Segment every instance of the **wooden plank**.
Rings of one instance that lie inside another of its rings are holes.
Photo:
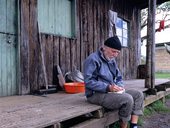
[[[77,25],[76,26],[77,31],[76,32],[77,37],[76,44],[76,51],[77,65],[75,65],[78,70],[80,70],[80,66],[81,58],[80,51],[81,47],[80,49],[81,36],[82,32],[82,28],[81,23],[82,25],[81,16],[81,2],[80,2],[77,0],[76,1],[76,8],[77,6],[76,17],[77,17],[76,20]]]
[[[63,74],[67,73],[65,71],[66,64],[65,63],[65,59],[66,55],[65,52],[66,54],[65,48],[65,44],[66,38],[62,37],[60,39],[60,52],[59,50],[60,54],[59,52],[60,57],[60,61],[59,65],[61,66],[61,70],[63,73]]]
[[[31,75],[30,76],[30,81],[31,91],[36,90],[40,89],[39,88],[39,84],[38,81],[39,69],[38,71],[39,67],[40,59],[39,60],[40,52],[40,48],[39,41],[38,37],[39,39],[38,33],[39,35],[39,25],[37,17],[38,13],[37,15],[38,12],[36,12],[37,10],[37,2],[34,0],[30,0],[30,24],[29,22],[30,26],[29,39],[29,57],[30,55],[29,60],[29,71]]]
[[[84,122],[79,124],[72,127],[70,128],[89,128],[87,127],[91,128],[89,127],[94,128],[104,128],[104,123],[106,122],[102,121],[100,120],[102,119],[90,119],[92,120],[88,120]],[[105,127],[106,127],[106,126],[105,125]]]
[[[71,52],[70,56],[71,62],[71,71],[72,71],[76,68],[78,67],[76,67],[78,62],[77,57],[77,53],[76,52],[78,51],[76,45],[77,47],[77,43],[76,40],[70,40],[70,44]]]
[[[127,73],[126,71],[124,76],[127,78],[125,79],[136,78],[136,76],[134,77],[133,75],[135,71],[136,70],[132,70],[129,68],[127,67],[130,67],[129,57],[130,59],[129,52],[130,50],[129,49],[125,49],[125,53],[124,56],[126,59],[124,63],[124,71],[127,69],[129,69]],[[136,61],[135,60],[135,62],[136,62]]]
[[[48,59],[47,61],[48,58],[47,57],[48,53],[46,53],[46,48],[48,48],[48,46],[46,46],[48,42],[47,43],[48,39],[47,41],[48,35],[46,35],[41,37],[40,34],[39,30],[38,29],[38,34],[39,38],[38,36],[39,40],[40,54],[40,61],[42,70],[42,74],[44,79],[44,85],[45,89],[48,89],[48,85],[47,70],[47,65]],[[42,37],[42,41],[41,39]]]
[[[65,72],[66,72],[70,71],[71,67],[71,56],[70,58],[71,55],[70,50],[71,52],[70,47],[70,40],[68,39],[66,39],[65,46],[65,63],[66,67],[65,68]]]
[[[102,33],[103,31],[102,35],[103,33],[103,41],[101,42],[103,42],[108,38],[107,31],[108,21],[109,23],[108,17],[107,6],[106,8],[107,4],[108,1],[102,1],[103,3],[103,19],[102,23],[103,21],[102,26],[103,26],[102,29],[103,27]]]
[[[103,27],[104,23],[104,14],[103,16],[104,8],[103,1],[100,0],[99,3],[99,9],[100,7],[99,16],[99,27],[100,39],[99,46],[103,46],[102,45],[105,39],[104,38],[104,25]]]
[[[39,67],[38,71],[39,69],[38,73],[39,71],[38,77],[38,81],[39,89],[42,88],[47,87],[45,88],[49,87],[46,85],[48,85],[47,76],[46,71],[47,73],[46,68],[46,59],[45,55],[46,57],[45,50],[45,45],[47,40],[47,36],[43,34],[40,34],[39,32],[39,43],[38,41],[39,49],[39,66],[37,67]]]
[[[45,56],[44,56],[46,59],[46,65],[47,79],[49,85],[52,85],[53,71],[53,36],[52,35],[48,35],[45,43]]]
[[[29,17],[29,1],[20,1],[21,7],[21,21],[20,25],[21,29],[20,48],[20,62],[21,66],[20,64],[21,76],[21,83],[22,87],[20,87],[21,89],[21,94],[28,94],[30,92],[29,75],[29,58],[28,60],[29,54],[29,20],[30,22]]]
[[[59,37],[56,37],[55,35],[54,39],[53,52],[53,62],[54,60],[53,64],[54,66],[59,65],[59,57],[60,59],[59,52]]]
[[[97,50],[97,22],[96,24],[97,20],[97,16],[96,5],[95,6],[96,0],[93,0],[92,8],[93,16],[93,47],[94,51]]]
[[[85,42],[84,46],[85,44],[85,51],[86,51],[84,56],[85,58],[83,59],[87,58],[88,54],[89,55],[91,48],[91,42],[92,44],[91,40],[91,36],[90,38],[91,34],[90,36],[92,30],[90,30],[91,28],[90,23],[91,25],[92,21],[89,21],[92,19],[90,15],[91,15],[93,14],[90,14],[91,6],[90,0],[89,2],[87,2],[85,7],[86,9],[85,8],[86,15],[86,19],[87,23],[86,27],[87,31],[86,29],[87,33],[87,40],[83,42]]]
[[[107,39],[109,36],[109,28],[108,23],[109,25],[109,19],[108,14],[110,7],[110,1],[106,1],[105,8],[105,35],[104,39]]]
[[[168,91],[161,91],[156,93],[158,94],[154,95],[153,95],[146,97],[144,102],[144,106],[146,106],[164,97],[170,94],[170,88],[168,89],[166,90]]]
[[[105,113],[104,117],[99,119],[94,119],[88,120],[84,122],[77,125],[73,126],[73,128],[89,128],[87,127],[92,128],[103,128],[110,125],[111,124],[112,124],[117,121],[118,121],[119,117],[118,115],[118,111],[114,111],[106,113]]]
[[[100,5],[98,0],[96,0],[96,4],[99,6],[96,7],[97,13],[97,17],[96,15],[97,19],[97,23],[96,21],[97,27],[96,25],[97,31],[96,29],[97,33],[97,47],[98,49],[101,45],[102,44],[100,38],[101,34],[100,36],[100,26],[101,28],[100,23],[100,14],[101,10]]]
[[[87,19],[87,12],[86,8],[87,10],[86,4],[86,0],[82,0],[81,7],[80,5],[81,11],[81,22],[82,20],[81,25],[81,30],[80,45],[80,53],[81,59],[80,57],[80,62],[83,62],[85,58],[85,57],[87,54],[88,46],[87,48],[88,43],[87,45],[88,41],[87,43],[88,39],[88,34]],[[82,72],[83,68],[83,63],[80,63],[80,69]]]
[[[135,75],[134,72],[135,74],[135,70],[131,70],[135,68],[133,67],[138,65],[137,61],[138,62],[135,58],[137,57],[133,55],[135,54],[134,53],[136,48],[136,44],[134,43],[129,43],[128,47],[129,46],[130,47],[129,52],[129,65],[130,63],[129,68],[130,66],[128,73],[131,74],[129,77],[135,78],[136,73]],[[133,9],[132,16],[133,17],[131,21],[130,23],[129,21],[130,26],[129,30],[130,28],[133,32],[132,33],[130,32],[129,34],[131,38],[130,39],[131,41],[132,39],[135,43],[136,39],[135,40],[137,31],[135,30],[136,28],[135,24],[136,26],[136,17],[135,19],[136,15],[136,11],[134,10]],[[135,25],[130,25],[133,24]],[[132,34],[133,33],[135,34]]]
[[[88,17],[88,22],[87,20],[88,24],[88,46],[89,44],[88,49],[87,56],[86,57],[91,53],[93,52],[93,42],[94,44],[93,39],[93,32],[94,32],[93,28],[94,24],[93,25],[94,18],[92,10],[93,11],[92,7],[94,2],[95,1],[89,1],[88,6],[89,6],[87,10],[88,11],[87,14],[89,14]]]

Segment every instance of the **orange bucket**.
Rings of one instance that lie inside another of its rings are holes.
[[[85,86],[84,82],[74,82],[70,83],[66,83],[64,84],[65,92],[74,94],[75,93],[80,93],[85,92]]]

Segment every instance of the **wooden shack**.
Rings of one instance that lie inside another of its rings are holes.
[[[156,44],[155,55],[155,65],[156,63],[155,68],[156,72],[165,72],[170,73],[170,58],[169,60],[170,55],[166,50],[165,46],[163,45],[166,44],[170,44],[170,42],[166,42],[164,43],[160,43]]]
[[[109,19],[108,14],[109,10],[116,12],[119,20],[116,27],[119,29],[119,36],[123,44],[123,47],[120,55],[117,59],[118,63],[123,75],[124,79],[133,79],[137,77],[137,70],[140,60],[140,10],[148,6],[148,0],[1,0],[0,3],[0,69],[0,96],[4,96],[20,94],[28,94],[41,88],[44,84],[43,65],[41,55],[42,54],[44,58],[46,73],[47,71],[47,78],[48,84],[54,84],[55,77],[53,73],[56,65],[60,66],[64,75],[67,71],[72,71],[75,66],[78,70],[83,71],[83,61],[89,54],[98,49],[109,36]],[[157,4],[163,3],[168,0],[157,0]]]

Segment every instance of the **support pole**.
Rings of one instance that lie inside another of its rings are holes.
[[[149,3],[148,4],[149,8],[148,6],[148,15],[147,32],[147,43],[146,60],[146,72],[147,76],[146,74],[145,84],[145,88],[149,88],[154,89],[155,85],[155,20],[156,4],[156,0],[148,0]]]

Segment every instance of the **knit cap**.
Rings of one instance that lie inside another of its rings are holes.
[[[118,37],[116,36],[115,36],[108,38],[104,43],[104,45],[109,47],[112,48],[119,50],[121,50],[121,43]]]

